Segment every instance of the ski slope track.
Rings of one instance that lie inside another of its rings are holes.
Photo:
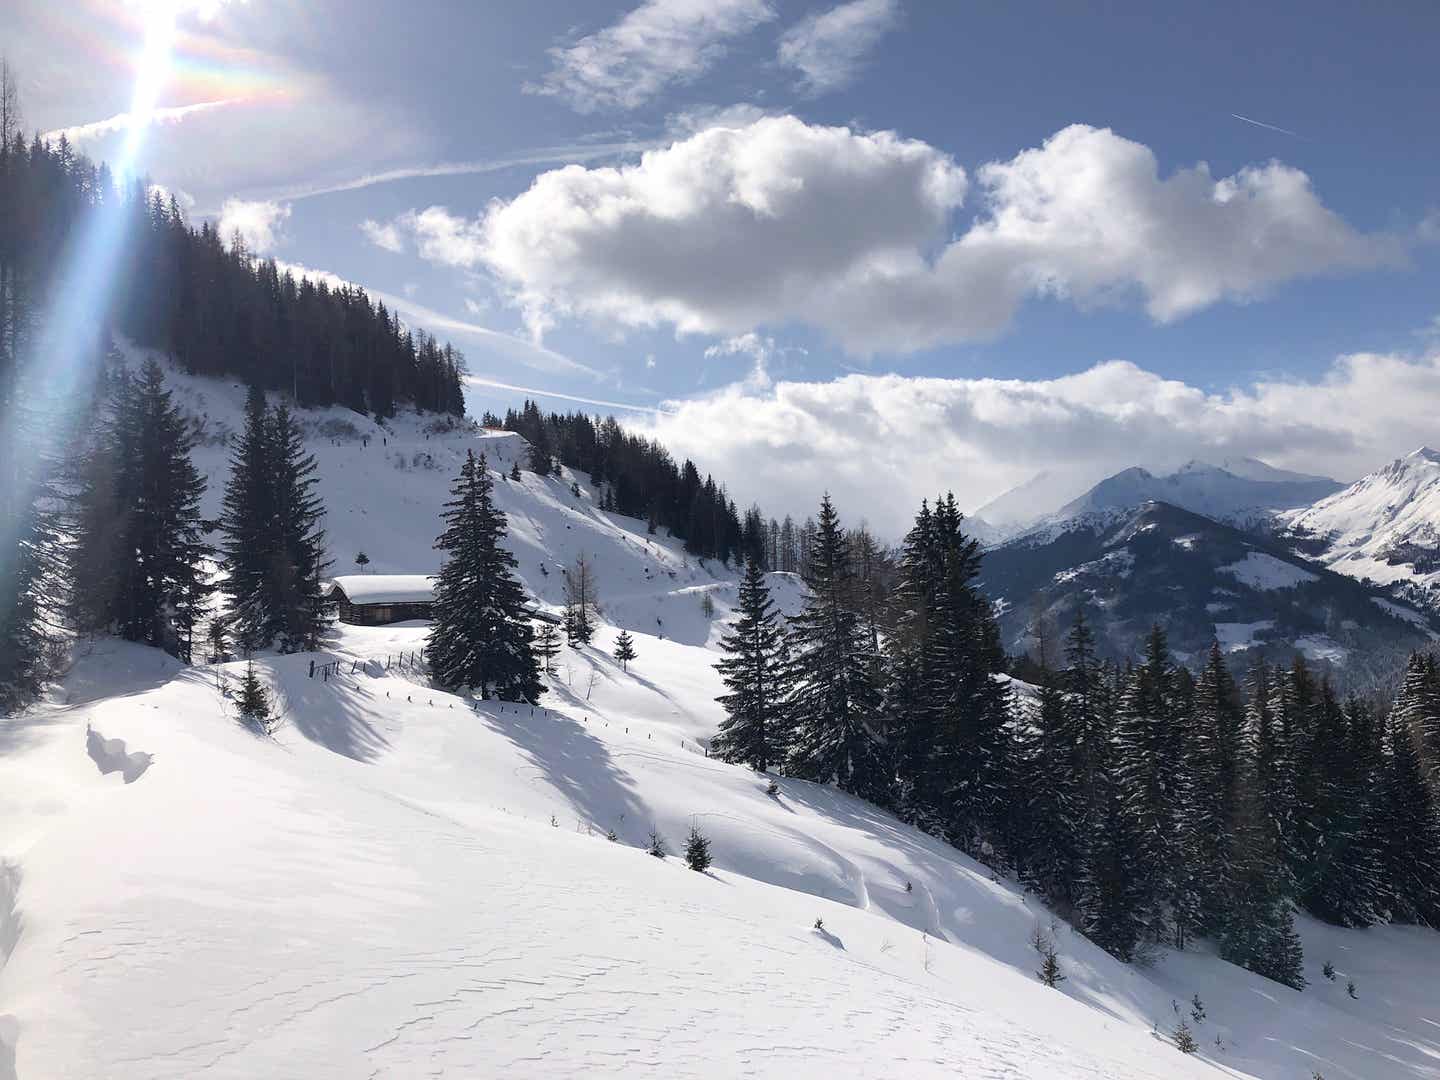
[[[155,651],[105,639],[79,643],[74,669],[46,702],[0,726],[0,1078],[636,1076],[965,1077],[969,1078],[1440,1077],[1440,935],[1413,927],[1344,931],[1301,919],[1310,987],[1300,994],[1221,962],[1206,950],[1163,954],[1147,969],[1122,965],[1061,924],[1056,931],[1065,983],[1043,987],[1028,936],[1052,917],[1033,899],[958,852],[835,790],[786,778],[772,797],[765,778],[705,756],[720,716],[714,646],[736,590],[733,572],[689,558],[674,540],[598,510],[584,476],[496,481],[524,581],[543,605],[560,602],[564,567],[582,552],[594,561],[604,622],[591,648],[564,651],[541,707],[471,702],[428,688],[421,673],[385,661],[424,646],[425,624],[339,628],[322,653],[256,659],[282,717],[270,738],[243,729],[221,688],[238,683],[244,664],[183,666]],[[480,448],[503,471],[525,447],[518,439],[399,418],[386,429],[338,412],[306,415],[322,474],[337,573],[364,547],[378,572],[433,573],[439,509],[466,448]],[[240,387],[175,377],[181,398],[211,433],[196,457],[212,480],[206,516],[217,507],[227,452],[217,432],[239,426]],[[1195,1057],[1179,1054],[1169,1037],[1195,993],[1207,1006]],[[695,874],[677,857],[692,822],[710,838],[715,866]],[[608,655],[620,627],[634,635],[638,657],[625,673]],[[799,602],[794,580],[772,576],[782,607]],[[310,661],[340,660],[338,677],[310,679]],[[659,861],[644,852],[653,828],[673,855]],[[1326,959],[1339,969],[1338,983],[1320,977]]]

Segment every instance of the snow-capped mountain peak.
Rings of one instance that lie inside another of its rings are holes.
[[[1395,460],[1332,496],[1283,516],[1283,522],[1297,540],[1316,546],[1312,553],[1340,573],[1393,585],[1416,601],[1432,603],[1440,592],[1440,452],[1427,445]]]

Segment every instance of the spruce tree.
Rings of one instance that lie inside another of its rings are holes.
[[[271,577],[273,540],[275,529],[275,472],[265,396],[259,386],[252,384],[247,395],[244,426],[232,454],[230,477],[224,495],[221,522],[222,538],[220,553],[225,576],[220,586],[228,602],[230,628],[237,648],[244,656],[270,644],[270,635],[276,619],[274,594]]]
[[[782,757],[785,741],[782,725],[782,705],[786,692],[782,656],[782,633],[761,566],[751,557],[739,589],[737,621],[719,640],[724,657],[715,664],[727,691],[717,699],[727,712],[711,745],[712,752],[726,762],[743,763],[762,773]]]
[[[616,638],[614,648],[614,658],[621,663],[623,671],[628,671],[628,662],[635,660],[637,655],[632,637],[626,630],[621,630]]]
[[[1085,858],[1085,874],[1081,887],[1082,928],[1091,939],[1120,960],[1130,962],[1139,956],[1148,925],[1151,897],[1141,866],[1142,830],[1122,787],[1109,770],[1102,769],[1096,776],[1099,815],[1092,828]]]
[[[689,832],[685,849],[685,858],[688,868],[698,872],[705,872],[713,862],[708,840],[693,823]]]
[[[1242,764],[1244,715],[1233,680],[1217,642],[1213,645],[1195,691],[1186,766],[1190,779],[1191,806],[1185,826],[1193,840],[1189,854],[1193,864],[1188,869],[1198,900],[1197,929],[1209,933],[1218,928],[1235,889],[1237,836],[1240,812],[1240,777]]]
[[[809,589],[802,611],[791,621],[790,636],[794,681],[787,705],[787,726],[792,735],[788,764],[795,776],[831,784],[883,806],[890,794],[890,779],[878,728],[880,694],[872,679],[865,635],[856,612],[850,606],[852,575],[849,550],[835,510],[827,494],[822,501],[815,545],[805,582]]]
[[[209,593],[201,563],[210,550],[203,542],[199,503],[206,484],[188,457],[194,440],[188,425],[165,388],[163,371],[153,359],[146,364],[139,379],[117,380],[112,417],[100,436],[85,470],[75,546],[76,618],[81,630],[111,631],[128,640],[159,647],[188,663],[192,631]]]
[[[49,629],[45,605],[47,577],[46,567],[58,545],[55,536],[40,511],[33,506],[23,506],[0,538],[0,622],[0,714],[9,715],[35,699],[46,676],[46,655],[55,637]]]
[[[242,722],[262,733],[268,732],[271,718],[269,694],[260,681],[255,671],[253,661],[249,661],[237,698],[237,708]]]
[[[1023,758],[1025,805],[1015,809],[1024,815],[1024,865],[1027,877],[1035,883],[1043,896],[1065,916],[1074,912],[1080,900],[1079,888],[1084,876],[1085,825],[1086,817],[1077,751],[1080,744],[1072,727],[1074,713],[1068,709],[1057,681],[1048,676],[1040,689],[1039,704]]]
[[[1440,927],[1440,830],[1433,792],[1424,776],[1416,735],[1406,719],[1413,715],[1406,699],[1408,684],[1390,717],[1386,732],[1385,755],[1377,787],[1376,830],[1380,840],[1381,879],[1390,919]]]
[[[452,690],[469,689],[488,697],[535,703],[543,689],[523,589],[511,572],[517,562],[501,544],[507,530],[506,517],[492,501],[493,482],[483,456],[478,459],[469,451],[443,516],[447,528],[436,541],[436,548],[447,553],[447,560],[437,576],[432,631],[426,647],[426,658],[438,685]]]
[[[303,435],[285,403],[278,404],[271,417],[269,438],[274,471],[274,530],[271,549],[271,574],[275,600],[274,635],[282,652],[317,649],[323,626],[322,576],[328,565],[324,555],[323,506],[318,494],[317,466],[313,456],[305,453]]]
[[[1188,801],[1187,778],[1183,772],[1184,720],[1176,700],[1176,675],[1163,631],[1156,625],[1147,639],[1144,663],[1134,672],[1124,693],[1117,718],[1115,754],[1116,778],[1131,819],[1140,831],[1136,857],[1137,887],[1142,900],[1139,913],[1156,943],[1173,927],[1178,944],[1182,945],[1189,900],[1183,868],[1182,820]]]

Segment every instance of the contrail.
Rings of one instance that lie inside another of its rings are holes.
[[[1288,129],[1253,119],[1239,114],[1231,113],[1230,115],[1234,118],[1257,127],[1281,133],[1298,138],[1304,138],[1297,133]]]
[[[472,385],[489,387],[602,407],[620,409],[629,411],[668,414],[674,410],[660,406],[645,406],[574,395],[520,386],[495,380],[482,376],[468,375],[464,381]]]

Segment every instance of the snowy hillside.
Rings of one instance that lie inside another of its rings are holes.
[[[244,665],[182,667],[161,653],[108,640],[82,644],[76,666],[55,698],[0,728],[0,1080],[83,1077],[884,1076],[1087,1078],[1265,1077],[1270,1079],[1440,1077],[1440,934],[1406,927],[1344,932],[1301,918],[1310,988],[1300,994],[1196,951],[1161,955],[1150,969],[1122,965],[1062,925],[1057,932],[1065,983],[1043,987],[1028,939],[1049,913],[984,867],[848,795],[787,778],[772,797],[763,778],[705,756],[719,717],[713,646],[736,585],[724,567],[700,565],[671,540],[597,509],[584,477],[536,478],[496,481],[524,581],[545,604],[561,601],[563,568],[582,552],[594,561],[604,625],[592,648],[563,651],[542,708],[465,701],[433,690],[401,659],[423,647],[426,626],[340,627],[323,653],[263,658],[256,666],[281,705],[282,724],[269,740],[247,733],[222,692]],[[439,566],[431,546],[450,481],[467,448],[482,449],[503,472],[524,448],[517,438],[402,418],[386,426],[337,411],[305,415],[322,476],[337,573],[363,548],[377,571],[420,574]],[[205,513],[213,517],[244,392],[232,384],[176,378],[180,396],[208,433],[197,458],[213,482]],[[705,875],[643,853],[652,828],[677,852],[692,822],[710,836],[716,865]],[[1205,1003],[1198,1057],[1185,1058],[1167,1040],[1195,994]],[[638,657],[625,673],[608,654],[619,626],[634,633]],[[1267,570],[1240,552],[1226,564],[1237,584]],[[799,599],[793,578],[771,575],[784,607]],[[310,678],[310,663],[339,660],[337,678]]]
[[[1395,587],[1399,595],[1433,607],[1440,603],[1440,451],[1423,446],[1322,501],[1284,516],[1284,524],[1315,556],[1337,572]]]

